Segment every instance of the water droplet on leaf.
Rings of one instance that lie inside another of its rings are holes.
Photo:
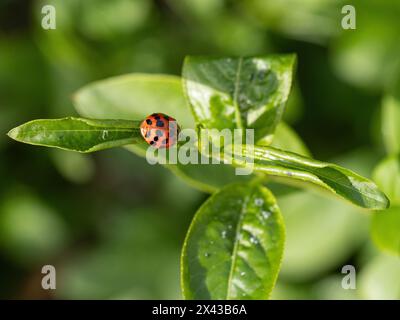
[[[253,244],[258,244],[258,239],[256,237],[252,236],[250,238],[250,242]]]
[[[271,213],[271,212],[263,210],[261,213],[264,219],[268,219],[270,217]]]

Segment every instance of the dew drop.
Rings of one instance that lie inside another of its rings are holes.
[[[258,241],[256,237],[252,236],[250,238],[250,242],[253,244],[258,244]]]
[[[256,198],[255,201],[255,205],[261,207],[262,206],[264,202],[263,199],[259,198]]]
[[[271,213],[271,212],[263,210],[261,213],[264,219],[268,219],[270,217]]]
[[[105,140],[108,136],[108,131],[107,130],[103,130],[102,135],[102,139]]]
[[[245,272],[242,272],[241,271],[240,276],[244,276],[245,274]]]
[[[204,254],[205,257],[209,257],[211,255],[207,252],[205,253]]]
[[[225,230],[224,229],[221,233],[221,237],[224,239],[225,239],[227,235],[227,231]]]

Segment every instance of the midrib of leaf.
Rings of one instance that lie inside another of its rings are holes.
[[[231,261],[231,265],[230,272],[228,278],[228,287],[226,297],[228,300],[231,294],[232,278],[233,278],[234,270],[236,266],[236,262],[237,258],[236,257],[239,244],[240,236],[240,232],[242,225],[243,218],[245,214],[245,209],[246,211],[248,200],[249,202],[250,195],[247,195],[244,200],[243,203],[239,217],[238,223],[236,229],[235,237],[234,246],[231,257],[232,263]]]
[[[233,101],[235,109],[235,117],[238,128],[243,129],[243,127],[238,99],[239,88],[240,82],[240,78],[242,65],[243,57],[240,57],[239,60],[237,69],[235,82],[234,89]]]

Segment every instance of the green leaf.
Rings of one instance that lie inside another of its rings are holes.
[[[185,240],[182,254],[181,267],[181,281],[183,294],[186,299],[264,299],[268,298],[277,278],[283,253],[284,241],[284,227],[282,218],[274,197],[269,190],[258,184],[249,184],[241,183],[228,185],[210,197],[197,212],[192,222]]]
[[[400,100],[392,96],[389,95],[384,98],[382,108],[382,129],[383,139],[386,149],[389,154],[393,154],[400,153]]]
[[[389,156],[380,162],[374,170],[373,175],[373,179],[382,190],[386,193],[390,200],[392,204],[400,204],[400,156]]]
[[[140,132],[139,126],[139,122],[135,121],[121,120],[98,120],[68,117],[60,119],[48,119],[34,120],[21,125],[11,130],[8,134],[14,140],[25,143],[35,145],[58,148],[66,150],[82,152],[91,152],[124,145],[143,142]]]
[[[79,114],[85,117],[94,118],[143,119],[148,115],[154,112],[162,112],[174,117],[183,128],[195,128],[194,121],[184,96],[180,77],[164,75],[129,74],[96,82],[88,85],[79,90],[74,96],[74,103]],[[212,193],[230,182],[246,180],[248,178],[235,175],[235,169],[228,165],[199,165],[191,164],[185,165],[178,164],[165,166],[190,185],[202,191]],[[145,158],[147,145],[141,144],[125,146],[128,150],[140,156]]]
[[[231,183],[248,181],[254,178],[250,175],[246,176],[240,176],[235,174],[235,170],[232,166],[221,163],[222,164],[208,164],[204,165],[198,164],[188,164],[184,165],[179,163],[176,165],[167,165],[168,168],[179,177],[195,188],[207,193],[212,193]]]
[[[128,74],[122,76],[114,77],[92,83],[82,88],[74,96],[74,104],[76,109],[81,116],[90,118],[107,119],[135,119],[140,120],[152,113],[158,112],[162,112],[175,118],[182,128],[194,128],[194,121],[186,102],[183,94],[181,81],[180,77],[165,75],[135,74]]]
[[[310,157],[311,153],[310,152],[304,143],[298,135],[290,126],[283,122],[280,122],[277,127],[274,136],[271,146],[275,148],[296,153],[301,155]],[[268,143],[264,144],[262,140],[257,143],[259,145],[268,145]]]
[[[63,177],[71,182],[79,184],[87,183],[94,175],[95,169],[94,159],[89,156],[90,155],[75,152],[71,152],[58,149],[53,149],[51,153],[51,158],[53,163],[55,167],[58,171]]]
[[[205,193],[212,193],[228,184],[235,182],[246,182],[254,177],[250,175],[244,176],[239,176],[235,174],[235,168],[229,165],[223,163],[217,164],[183,164],[179,162],[176,164],[165,164],[164,166],[170,170],[189,185]],[[124,147],[139,156],[146,157],[146,145],[128,145]],[[179,145],[177,153],[180,147]]]
[[[2,249],[2,254],[11,261],[15,261],[21,266],[34,266],[48,259],[52,259],[67,247],[70,237],[70,230],[67,225],[61,214],[48,205],[48,199],[46,194],[42,199],[25,187],[19,186],[9,186],[7,193],[4,194],[0,206],[0,246]]]
[[[373,240],[378,247],[382,250],[390,253],[396,255],[400,256],[400,206],[394,206],[386,210],[373,215],[372,219],[371,230],[371,235]]]
[[[389,201],[384,193],[380,191],[376,185],[371,181],[349,170],[334,164],[327,163],[298,155],[294,153],[282,151],[271,147],[261,146],[251,146],[243,145],[241,152],[234,149],[232,158],[233,164],[237,166],[248,167],[253,165],[254,170],[265,173],[269,175],[284,178],[281,182],[292,182],[297,181],[310,183],[328,190],[352,202],[352,203],[365,208],[378,210],[387,208],[389,205]],[[251,161],[243,162],[244,157],[254,160],[254,165]]]
[[[362,209],[343,201],[302,190],[278,197],[278,201],[286,226],[286,237],[285,252],[280,273],[280,279],[292,282],[305,282],[320,279],[321,275],[328,273],[349,259],[356,251],[369,237],[369,216],[361,213]]]
[[[251,128],[255,129],[255,141],[269,135],[270,142],[277,125],[281,119],[291,86],[293,69],[295,59],[295,55],[273,55],[271,56],[228,58],[188,57],[184,61],[183,73],[185,93],[191,106],[198,125],[210,129],[240,129]]]
[[[400,300],[400,259],[397,257],[382,255],[376,257],[363,268],[358,278],[359,283],[357,285],[360,295],[362,299],[381,300],[379,299],[392,300]]]

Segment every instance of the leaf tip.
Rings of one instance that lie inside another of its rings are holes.
[[[383,192],[383,198],[385,199],[384,204],[382,209],[388,209],[391,205],[390,200]]]
[[[390,200],[386,195],[386,194],[381,191],[378,188],[379,192],[379,198],[374,207],[369,209],[378,210],[376,211],[384,210],[388,209],[390,206],[391,205]]]
[[[7,136],[14,140],[18,140],[19,131],[19,127],[16,127],[12,129],[7,133]]]

